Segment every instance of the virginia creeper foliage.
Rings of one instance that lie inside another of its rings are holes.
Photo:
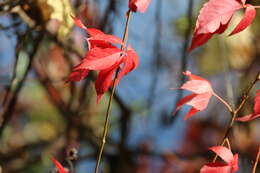
[[[196,24],[195,30],[193,36],[191,45],[189,49],[189,51],[204,44],[215,34],[220,34],[224,32],[227,28],[234,13],[243,8],[245,9],[245,11],[244,16],[240,22],[231,33],[230,35],[233,35],[238,33],[242,31],[248,27],[252,22],[255,17],[256,13],[255,7],[250,4],[246,4],[246,0],[209,0],[209,2],[205,3],[203,7],[200,11]]]
[[[177,111],[185,104],[192,106],[192,107],[185,117],[184,119],[186,120],[187,119],[194,115],[197,112],[205,110],[209,102],[209,101],[213,94],[214,93],[211,85],[207,80],[198,76],[191,74],[190,70],[183,73],[183,74],[189,77],[189,81],[188,81],[182,85],[180,89],[181,89],[187,90],[193,92],[193,94],[188,95],[183,98],[177,103],[176,110]]]
[[[92,28],[88,28],[77,18],[73,17],[75,24],[79,27],[85,30],[90,37],[86,39],[89,47],[89,50],[84,58],[81,63],[75,66],[67,81],[79,81],[85,78],[88,74],[90,70],[95,70],[99,71],[99,73],[95,85],[97,96],[98,97],[97,101],[99,101],[104,93],[109,89],[113,82],[113,77],[119,67],[120,71],[117,78],[117,84],[123,76],[128,74],[131,71],[135,69],[138,65],[138,56],[135,52],[130,45],[126,49],[124,44],[122,40],[115,36],[103,33],[103,32],[97,29]],[[121,49],[114,45],[118,45],[124,47]]]
[[[243,122],[251,121],[252,120],[260,117],[260,89],[259,89],[256,94],[254,101],[255,102],[254,105],[254,113],[247,115],[246,115],[242,117],[236,118],[236,120]]]
[[[227,148],[222,146],[216,146],[209,148],[209,149],[217,154],[225,163],[217,162],[219,163],[209,163],[205,165],[201,168],[200,173],[233,173],[237,171],[238,169],[238,154],[233,155],[233,154],[230,149]]]

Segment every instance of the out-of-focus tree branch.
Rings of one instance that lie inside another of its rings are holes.
[[[15,110],[15,106],[19,97],[19,95],[24,85],[30,70],[33,64],[34,59],[40,45],[41,41],[43,38],[43,33],[38,33],[36,37],[35,39],[34,37],[34,45],[32,50],[28,53],[29,61],[24,74],[21,79],[18,83],[16,87],[13,92],[13,96],[10,99],[10,100],[8,104],[4,110],[1,116],[0,131],[0,136],[1,136],[5,127],[11,119]]]
[[[193,13],[193,0],[189,0],[188,2],[188,6],[186,14],[186,17],[188,21],[188,24],[185,31],[184,40],[182,47],[181,58],[181,67],[179,73],[178,80],[179,78],[179,85],[181,85],[184,83],[185,77],[182,73],[187,70],[187,62],[188,54],[187,50],[189,45],[190,37],[191,31],[192,33]],[[176,100],[174,105],[176,105],[178,101],[182,98],[183,94],[183,90],[178,90],[178,93],[175,100]],[[179,112],[177,112],[175,116],[170,115],[170,122],[171,124],[175,122],[175,121],[178,116]],[[175,108],[176,109],[175,106],[172,112],[174,112]]]

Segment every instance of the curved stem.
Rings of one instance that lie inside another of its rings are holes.
[[[213,91],[213,95],[226,106],[230,113],[233,112],[233,109],[227,102],[214,92]]]
[[[103,152],[104,152],[105,142],[106,144],[106,139],[108,132],[109,123],[109,119],[111,111],[113,99],[115,92],[117,80],[118,75],[119,71],[119,67],[116,71],[115,77],[113,81],[112,87],[112,91],[110,96],[108,106],[107,108],[105,121],[103,133],[101,141],[101,146],[98,155],[98,157],[96,162],[95,171],[93,172],[98,173],[99,168]],[[121,46],[121,50],[123,50],[126,48],[126,44],[128,39],[128,32],[129,24],[132,12],[129,10],[127,13],[127,19],[124,32],[123,41],[124,44]]]

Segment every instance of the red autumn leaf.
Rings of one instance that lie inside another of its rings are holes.
[[[106,34],[99,30],[94,28],[88,28],[82,23],[80,19],[77,18],[72,16],[73,19],[75,24],[79,27],[85,30],[90,36],[87,40],[88,41],[89,49],[90,49],[96,46],[101,45],[103,45],[100,47],[104,47],[105,44],[107,46],[105,47],[110,47],[111,43],[116,44],[124,45],[121,39],[117,37],[112,35]]]
[[[101,31],[97,29],[91,28],[87,28],[78,18],[72,17],[76,25],[81,28],[85,30],[90,36],[87,40],[89,46],[89,50],[84,58],[81,63],[75,66],[67,81],[67,82],[72,81],[79,81],[86,77],[90,70],[96,70],[100,71],[97,78],[95,85],[96,90],[97,94],[97,101],[99,101],[104,93],[108,90],[111,86],[113,82],[113,77],[117,69],[120,68],[116,84],[120,81],[121,78],[131,71],[135,69],[138,65],[138,56],[134,50],[129,46],[127,50],[121,50],[112,44],[118,44],[124,47],[124,44],[121,39],[112,35],[105,34]]]
[[[97,94],[97,102],[101,99],[102,95],[107,91],[112,84],[113,82],[113,76],[117,69],[118,68],[120,68],[120,65],[123,64],[123,66],[120,71],[117,78],[116,84],[119,82],[122,77],[126,75],[131,71],[135,69],[138,65],[138,56],[134,50],[129,45],[128,49],[122,57],[122,59],[118,62],[116,63],[110,68],[103,70],[100,71],[97,79],[95,85],[96,90]]]
[[[220,34],[224,32],[227,28],[230,21],[235,12],[242,8],[246,8],[245,16],[237,26],[232,33],[233,34],[240,32],[250,25],[255,16],[255,10],[253,6],[249,4],[245,4],[245,0],[209,0],[209,2],[205,3],[203,7],[200,11],[200,13],[197,20],[195,30],[193,36],[191,45],[189,49],[189,51],[204,44],[205,43],[215,34]]]
[[[125,55],[123,58],[123,61],[124,65],[118,76],[118,79],[117,84],[121,78],[126,75],[131,71],[135,69],[138,65],[139,63],[138,56],[137,54],[131,46],[132,45],[129,45]]]
[[[222,159],[227,163],[233,162],[232,161],[234,157],[233,154],[230,149],[227,148],[222,146],[215,146],[208,149],[212,150],[214,152]]]
[[[184,89],[192,92],[194,93],[187,96],[186,96],[177,103],[176,109],[175,113],[185,104],[192,106],[192,107],[185,117],[185,120],[189,118],[199,111],[203,111],[207,107],[208,103],[214,92],[212,88],[210,83],[205,79],[195,75],[191,74],[191,72],[187,71],[183,74],[189,77],[189,81],[188,81],[182,85],[180,89]]]
[[[230,173],[230,166],[226,164],[222,163],[209,163],[205,165],[201,168],[200,173]]]
[[[100,71],[98,75],[97,79],[95,83],[95,85],[97,96],[97,102],[99,102],[104,93],[107,91],[112,84],[113,82],[113,76],[116,70],[116,68],[110,68],[112,69],[108,69]]]
[[[54,158],[51,158],[51,159],[55,165],[59,173],[68,173],[68,171],[66,171],[62,165]]]
[[[240,22],[232,32],[230,35],[233,35],[242,31],[250,25],[255,17],[256,13],[255,7],[249,4],[247,4],[246,7],[245,13],[243,18]]]
[[[236,120],[243,122],[251,121],[252,120],[260,117],[260,89],[259,89],[256,94],[254,101],[255,102],[254,107],[254,113],[247,115],[246,115],[242,117],[236,118]]]
[[[201,168],[200,173],[233,173],[237,171],[238,169],[238,154],[233,155],[233,154],[230,149],[227,148],[222,146],[214,146],[209,149],[216,153],[219,157],[225,161],[227,163],[209,163],[205,165]]]
[[[135,12],[138,11],[142,12],[143,13],[145,12],[151,2],[151,0],[129,0],[129,9],[130,9]]]
[[[81,63],[74,67],[74,68],[67,81],[65,82],[75,81],[79,81],[85,78],[88,74],[89,70],[102,70],[110,68],[120,61],[122,58],[121,54],[122,52],[121,50],[115,47],[111,48],[102,48],[96,47],[94,48],[89,50],[89,51],[84,58]]]
[[[89,50],[87,54],[79,65],[74,68],[74,70],[79,70],[83,69],[92,70],[101,70],[109,68],[114,65],[114,64],[119,62],[122,58],[121,54],[123,53],[121,50],[115,47],[111,48],[102,48],[96,47],[94,48]]]

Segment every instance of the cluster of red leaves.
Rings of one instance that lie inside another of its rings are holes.
[[[252,120],[260,117],[260,88],[256,93],[256,95],[254,101],[255,102],[254,105],[254,113],[247,115],[246,115],[242,117],[236,118],[236,120],[243,122],[251,121]]]
[[[134,50],[129,45],[127,50],[118,48],[112,44],[116,44],[119,45],[125,49],[125,45],[120,38],[112,35],[106,34],[101,31],[97,29],[92,28],[88,28],[77,18],[73,17],[75,24],[79,27],[85,30],[90,37],[86,39],[88,43],[89,50],[84,58],[79,65],[74,68],[67,81],[79,81],[86,77],[90,70],[96,70],[100,71],[96,80],[95,85],[96,90],[98,98],[97,100],[99,101],[104,93],[106,92],[113,83],[113,76],[118,69],[120,69],[116,83],[118,83],[121,78],[128,73],[133,70],[138,66],[138,56]]]
[[[205,110],[208,104],[210,99],[214,93],[210,83],[205,79],[195,75],[191,74],[191,72],[189,71],[187,71],[183,74],[189,77],[189,81],[188,81],[182,85],[180,89],[184,89],[193,92],[193,94],[188,95],[183,98],[178,102],[176,107],[176,111],[180,110],[181,107],[185,104],[192,106],[192,107],[185,117],[185,120],[189,118],[197,112]]]
[[[230,35],[233,35],[242,31],[250,25],[255,17],[256,13],[255,7],[250,4],[246,4],[246,0],[209,0],[209,2],[205,3],[203,7],[200,11],[200,13],[197,20],[195,30],[193,36],[191,45],[189,49],[189,51],[204,44],[205,43],[215,34],[220,34],[224,32],[227,28],[230,21],[235,12],[243,8],[245,9],[245,13],[244,16],[235,28],[231,33]]]
[[[151,2],[151,0],[129,0],[129,9],[130,9],[135,12],[138,11],[142,12],[143,13],[145,12]]]
[[[225,163],[217,162],[219,163],[209,163],[205,165],[201,168],[200,173],[233,173],[237,171],[238,169],[238,154],[233,155],[233,154],[230,149],[227,148],[222,146],[215,146],[210,148],[210,150],[211,150],[217,154]]]
[[[64,167],[54,158],[51,158],[51,159],[55,165],[57,170],[58,170],[59,173],[68,173],[68,171],[66,171]]]

